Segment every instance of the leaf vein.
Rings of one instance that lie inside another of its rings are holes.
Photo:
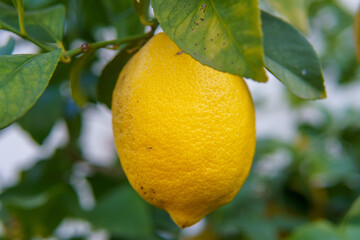
[[[220,16],[220,15],[215,7],[215,6],[212,0],[209,0],[209,1],[211,4],[214,10],[215,15],[218,17],[219,21],[223,26],[223,27],[229,36],[236,47],[239,51],[240,52],[242,52],[240,47],[235,39],[231,33],[230,29],[228,28],[223,20]]]

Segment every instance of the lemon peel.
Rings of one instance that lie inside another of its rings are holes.
[[[184,52],[164,33],[160,33],[148,41],[132,58],[122,70],[113,93],[112,109],[113,119],[113,132],[117,150],[122,166],[131,185],[146,201],[153,205],[166,210],[177,225],[183,228],[193,225],[212,211],[231,201],[238,192],[249,174],[254,154],[256,141],[255,130],[255,114],[252,98],[245,82],[241,77],[218,71],[210,67],[203,65]]]

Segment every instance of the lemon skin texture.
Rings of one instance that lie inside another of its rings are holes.
[[[160,33],[151,38],[132,58],[122,70],[113,93],[112,108],[113,132],[117,150],[122,166],[131,185],[147,202],[167,211],[178,226],[183,228],[193,225],[214,210],[231,201],[239,191],[250,171],[256,144],[255,127],[255,116],[253,102],[245,81],[240,77],[215,70],[210,67],[203,65],[181,50],[165,33]]]

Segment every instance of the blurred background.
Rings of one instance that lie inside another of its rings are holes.
[[[92,103],[81,109],[71,100],[68,79],[72,64],[60,64],[44,94],[30,111],[19,120],[0,132],[0,239],[244,239],[248,240],[299,239],[360,239],[360,128],[360,68],[355,57],[353,29],[354,17],[360,5],[358,0],[307,0],[297,12],[299,17],[295,25],[304,33],[319,55],[323,68],[328,99],[313,101],[304,101],[294,96],[277,80],[269,74],[269,82],[265,84],[247,80],[256,105],[257,145],[255,160],[248,179],[234,201],[214,212],[194,226],[181,231],[164,211],[154,208],[142,200],[130,187],[123,173],[116,154],[112,136],[111,121],[111,112],[105,105],[96,103],[96,92],[97,82],[103,68],[117,53],[113,50],[101,49],[93,56],[82,75],[82,83]],[[145,31],[129,1],[121,1],[114,7],[110,1],[80,0],[25,0],[25,10],[34,10],[61,3],[67,7],[64,41],[67,49],[75,48],[85,42],[104,41]],[[0,30],[0,47],[15,44],[14,53],[37,53],[39,49],[13,34]],[[271,1],[262,0],[260,7],[293,23],[289,14]],[[9,5],[11,1],[1,0]]]

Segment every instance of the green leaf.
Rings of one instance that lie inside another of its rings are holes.
[[[65,17],[65,10],[64,6],[60,5],[56,5],[51,7],[37,11],[27,12],[24,13],[24,17],[25,27],[27,34],[36,39],[47,42],[61,42],[62,40]],[[5,4],[0,2],[0,26],[2,25],[14,30],[20,32],[18,18],[16,9],[13,8]]]
[[[208,220],[211,226],[213,226],[217,233],[219,233],[223,236],[226,236],[228,232],[240,234],[245,237],[240,237],[237,239],[262,240],[273,240],[277,239],[276,230],[273,217],[270,219],[263,215],[265,208],[264,202],[258,199],[256,199],[252,193],[253,190],[248,179],[240,191],[230,203],[220,208],[209,215]],[[251,205],[247,204],[251,201]]]
[[[76,17],[78,18],[81,24],[79,30],[82,31],[94,30],[95,28],[103,26],[115,26],[117,30],[123,31],[122,27],[123,28],[127,28],[127,24],[124,23],[122,24],[123,21],[128,21],[129,16],[132,20],[136,20],[139,25],[142,26],[137,16],[133,7],[132,0],[123,0],[119,1],[109,0],[80,0],[80,4],[74,5],[76,6],[80,5],[77,14],[81,15]],[[123,36],[119,36],[117,38],[129,36],[125,35]],[[68,10],[73,11],[74,9]],[[122,25],[121,27],[117,25]],[[131,28],[128,29],[131,30]]]
[[[349,225],[351,224],[356,225],[360,225],[360,197],[358,197],[354,202],[350,209],[346,215],[342,223],[344,225],[348,224]]]
[[[308,30],[308,25],[307,18],[308,20],[306,5],[306,0],[298,0],[294,1],[284,0],[269,0],[274,9],[289,20],[289,22],[295,26],[303,32],[307,32]]]
[[[92,30],[100,26],[105,26],[110,24],[110,19],[112,12],[107,1],[101,0],[102,1],[96,0],[81,0],[75,5],[73,5],[78,7],[80,11],[78,13],[82,12],[83,14],[78,18],[82,18],[82,26],[84,29],[84,25],[88,28]],[[123,2],[123,0],[121,1],[112,1],[115,2]]]
[[[131,45],[124,48],[107,64],[100,75],[98,84],[97,89],[97,93],[98,101],[105,103],[107,107],[111,109],[112,95],[114,89],[120,73],[122,69],[134,53],[128,51],[135,46]]]
[[[146,204],[130,186],[127,185],[123,187],[115,189],[107,194],[97,202],[98,203],[92,211],[87,214],[87,219],[95,226],[106,229],[115,235],[129,239],[139,238],[142,239],[151,235],[152,227],[149,209]]]
[[[0,55],[9,55],[13,52],[15,45],[15,40],[12,38],[10,38],[8,42],[5,46],[0,47]]]
[[[87,180],[91,186],[95,199],[98,200],[100,199],[107,194],[117,188],[122,184],[127,182],[121,180],[125,180],[125,176],[120,167],[118,166],[111,166],[112,174],[106,173],[100,171],[96,172],[90,176],[87,177]],[[117,165],[120,165],[119,161]]]
[[[112,21],[113,26],[116,28],[118,38],[128,37],[128,36],[140,34],[144,32],[144,26],[142,25],[138,16],[135,12],[134,8],[131,7],[123,11],[122,13],[115,16],[114,17]]]
[[[69,154],[68,149],[65,150],[57,150],[54,155],[46,159],[40,160],[30,168],[25,170],[20,173],[20,178],[18,183],[14,186],[3,191],[0,195],[1,200],[11,197],[33,196],[37,196],[58,183],[70,181],[69,180],[73,162],[69,158]]]
[[[70,179],[72,175],[73,163],[69,158],[69,149],[59,150],[52,156],[45,160],[40,161],[25,171],[21,172],[19,182],[10,188],[4,190],[0,195],[0,200],[9,216],[7,220],[16,219],[20,223],[23,236],[21,239],[27,239],[36,236],[47,236],[51,234],[62,221],[66,218],[79,216],[81,212],[78,198],[76,193],[70,184]]]
[[[35,194],[31,195],[11,195],[7,196],[1,200],[7,204],[9,204],[13,207],[20,208],[26,210],[32,209],[40,207],[46,203],[49,199],[49,198],[48,194],[44,193]]]
[[[21,116],[33,106],[45,89],[56,67],[60,57],[61,51],[60,49],[48,53],[31,55],[14,55],[0,56],[0,128],[3,128]]]
[[[277,235],[275,226],[273,226],[272,222],[267,219],[263,219],[263,216],[259,217],[260,216],[254,216],[249,214],[248,216],[239,217],[235,219],[226,219],[226,224],[222,225],[224,226],[223,231],[229,231],[229,229],[237,229],[239,233],[241,233],[247,237],[244,239],[259,240],[277,240]],[[257,230],[261,229],[261,231]]]
[[[324,85],[324,81],[319,60],[314,50],[311,45],[300,32],[285,22],[265,12],[261,14],[264,39],[265,60],[267,69],[284,84],[287,86],[292,93],[301,98],[308,99],[314,99],[325,98],[326,94]]]
[[[262,36],[260,24],[260,15],[257,0],[241,0],[243,1],[231,0],[226,1],[218,0],[152,0],[151,2],[156,16],[162,28],[177,45],[184,51],[200,62],[221,71],[227,72],[253,79],[257,81],[265,82],[267,79],[264,69],[264,57],[262,41]]]
[[[66,101],[65,113],[64,113],[66,124],[68,131],[69,137],[70,142],[71,142],[75,143],[80,135],[83,121],[82,120],[81,109],[77,106],[73,100],[74,99],[69,98],[67,102]]]
[[[155,229],[158,231],[164,230],[168,232],[171,232],[174,236],[178,235],[181,230],[174,222],[171,218],[169,214],[165,211],[156,207],[152,206],[150,206],[150,207],[152,214],[152,218]]]
[[[47,7],[51,5],[54,5],[55,2],[63,2],[65,1],[51,0],[24,0],[24,8],[28,10],[33,10],[42,9]]]
[[[94,54],[94,51],[85,52],[82,56],[77,59],[72,68],[70,74],[70,83],[71,95],[73,99],[78,106],[83,107],[88,101],[88,97],[87,97],[86,93],[82,87],[81,82],[81,78],[82,72],[86,64]]]
[[[72,217],[76,215],[80,208],[79,208],[77,196],[75,192],[69,184],[60,183],[56,183],[43,191],[43,193],[30,195],[19,195],[7,196],[3,201],[7,209],[12,217],[18,219],[22,224],[24,235],[29,236],[40,235],[49,236],[66,217]]]
[[[33,107],[22,117],[18,121],[22,128],[28,132],[37,143],[41,144],[51,131],[53,126],[58,119],[62,117],[63,109],[64,106],[61,95],[58,88],[53,86],[49,86],[42,95]],[[46,118],[42,117],[45,112],[46,114]]]
[[[324,221],[319,221],[321,222],[317,222],[305,225],[301,227],[296,229],[296,231],[286,240],[318,240],[322,239],[331,240],[342,240],[342,239],[336,228],[328,222]]]
[[[23,0],[12,0],[13,3],[16,8],[18,9],[20,9],[18,8],[23,9],[24,3],[23,5]]]
[[[339,232],[344,236],[347,236],[342,238],[345,240],[359,240],[360,232],[360,225],[348,225],[350,226],[346,226],[345,232],[343,231]]]

